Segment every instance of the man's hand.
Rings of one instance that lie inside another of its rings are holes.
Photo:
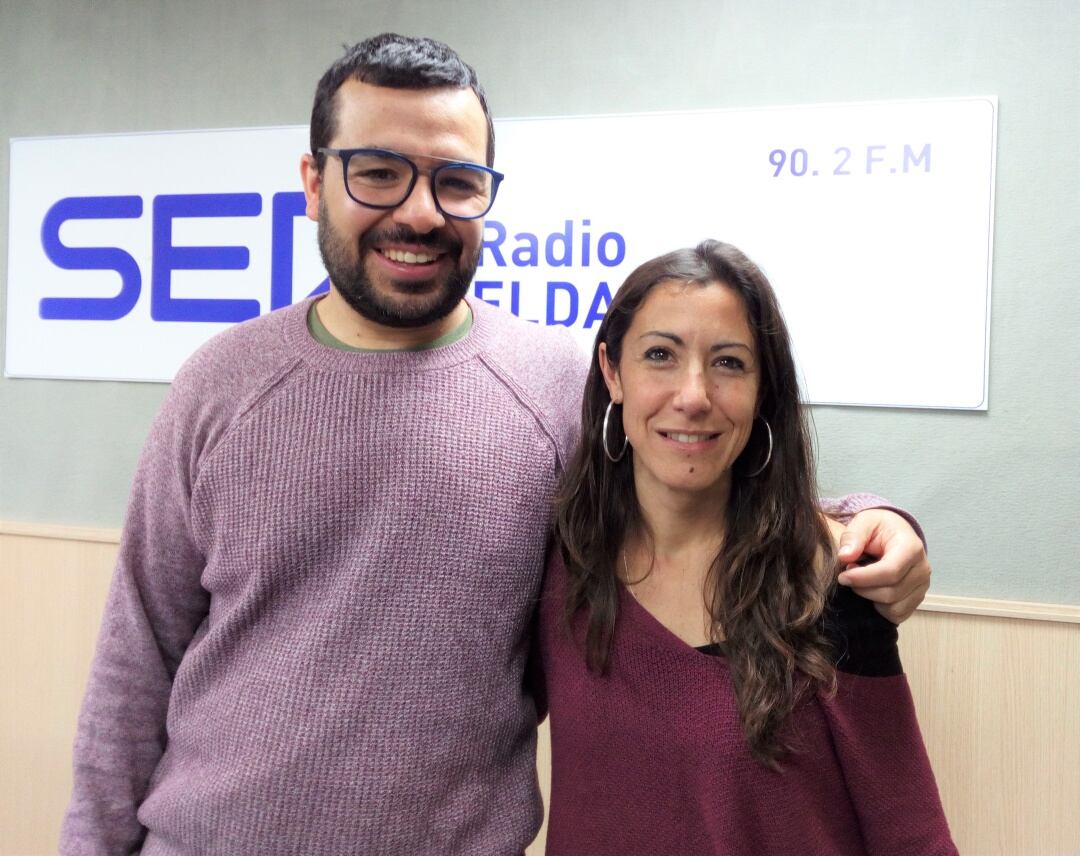
[[[929,586],[931,570],[923,543],[906,519],[894,512],[884,509],[867,509],[855,515],[841,535],[838,556],[845,569],[838,577],[839,584],[850,586],[857,594],[874,602],[879,613],[897,625],[910,617],[924,598]],[[861,558],[877,559],[866,565],[853,564]]]

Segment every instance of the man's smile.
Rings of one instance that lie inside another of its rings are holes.
[[[417,252],[389,248],[377,250],[391,260],[396,262],[410,264],[427,264],[436,261],[442,254],[421,251]]]

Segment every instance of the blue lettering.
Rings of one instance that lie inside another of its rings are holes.
[[[293,223],[296,218],[304,216],[306,208],[305,197],[302,191],[275,193],[272,198],[272,237],[270,307],[273,310],[290,305],[293,301],[293,262],[294,258]]]
[[[616,232],[603,233],[595,247],[590,230],[591,220],[586,218],[580,221],[580,239],[575,247],[575,221],[568,219],[563,221],[563,229],[549,233],[542,239],[539,234],[526,231],[514,233],[513,238],[516,243],[509,251],[510,261],[515,267],[537,267],[543,264],[553,267],[589,266],[593,261],[595,251],[601,263],[609,267],[619,266],[625,258],[626,252],[625,238]],[[481,248],[480,266],[484,264],[483,250],[490,251],[493,262],[498,266],[507,266],[504,251],[507,235],[507,228],[500,221],[488,220],[484,227],[491,230],[490,234],[486,232]],[[579,252],[579,259],[575,263],[575,248]],[[545,252],[541,258],[541,242]]]
[[[546,325],[556,325],[571,326],[577,318],[578,310],[578,292],[571,282],[549,281],[547,285]],[[565,293],[569,300],[569,312],[566,318],[556,319],[556,297],[559,292]]]
[[[601,281],[598,286],[583,325],[584,329],[591,329],[594,323],[602,321],[612,300],[612,295],[609,287],[607,281]]]
[[[506,263],[500,247],[506,238],[506,230],[504,225],[497,220],[487,219],[484,224],[484,239],[481,246],[481,252],[478,266],[484,266],[484,250],[489,251],[496,266],[505,267]],[[493,240],[488,240],[487,233],[488,229],[494,230],[495,236]]]
[[[877,154],[885,150],[887,146],[881,145],[868,145],[866,153],[866,174],[872,174],[874,163],[880,163],[885,159]]]
[[[511,256],[515,266],[537,266],[539,259],[539,242],[536,235],[526,232],[515,233],[515,239],[519,241],[519,245],[513,252]]]
[[[249,266],[249,250],[241,246],[177,247],[172,244],[172,222],[174,218],[191,217],[227,217],[258,216],[263,205],[258,193],[231,193],[226,194],[161,195],[154,198],[153,247],[151,294],[151,317],[156,321],[215,322],[238,322],[260,315],[260,305],[257,300],[172,298],[171,293],[171,275],[173,270],[243,270]]]
[[[503,285],[502,281],[488,281],[474,280],[474,291],[476,298],[488,303],[493,306],[497,307],[500,305],[498,300],[488,298],[484,296],[485,292],[489,290],[501,290]]]
[[[511,283],[511,301],[510,310],[513,315],[520,316],[520,282],[514,279]]]
[[[564,232],[553,232],[547,238],[545,246],[545,257],[548,264],[552,266],[570,266],[572,262],[572,255],[573,226],[571,220],[565,220]],[[557,257],[555,253],[557,248],[561,244],[562,250],[561,256]]]
[[[101,298],[72,298],[50,297],[42,298],[39,304],[39,317],[48,320],[116,320],[127,315],[135,305],[141,292],[141,275],[137,262],[129,253],[114,247],[75,248],[64,245],[59,238],[60,226],[69,219],[134,219],[142,216],[143,204],[140,196],[108,196],[104,197],[70,197],[59,200],[50,208],[42,222],[41,239],[45,254],[57,267],[67,270],[114,270],[120,275],[121,289],[115,297]]]
[[[501,303],[496,299],[484,297],[484,293],[490,290],[502,291],[504,283],[500,281],[488,281],[474,280],[474,293],[477,298],[497,307],[501,307]],[[516,316],[520,316],[520,282],[514,279],[510,284],[510,312]]]
[[[925,172],[929,172],[931,168],[931,144],[927,143],[917,155],[908,143],[904,145],[904,155],[903,170],[905,173],[909,171],[909,167],[917,167],[922,164]]]
[[[620,234],[612,232],[607,232],[601,236],[598,243],[597,250],[599,259],[602,264],[609,267],[613,267],[619,265],[625,257],[626,248],[624,239]],[[609,255],[606,249],[607,245],[613,241],[615,248],[614,255]]]

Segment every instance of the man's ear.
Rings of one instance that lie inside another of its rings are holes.
[[[306,203],[305,212],[307,217],[314,221],[318,222],[322,185],[322,176],[318,169],[314,156],[310,154],[304,154],[301,159],[300,170]]]
[[[622,389],[617,366],[609,360],[605,342],[599,344],[598,357],[600,368],[611,399],[616,404],[622,404]]]

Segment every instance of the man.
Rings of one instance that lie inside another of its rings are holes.
[[[300,164],[309,217],[319,222],[319,244],[331,281],[330,293],[228,330],[194,355],[178,374],[141,457],[76,741],[74,794],[62,832],[62,853],[237,854],[521,853],[542,819],[535,777],[535,707],[523,683],[530,617],[538,587],[556,478],[575,441],[584,363],[569,337],[527,324],[465,296],[476,266],[485,215],[498,189],[490,115],[474,72],[443,44],[385,34],[353,47],[319,82],[312,116],[311,151]],[[920,601],[929,572],[919,542],[903,519],[880,510],[851,532],[852,559],[868,547],[886,555],[878,567],[854,572],[856,582],[900,618]]]

